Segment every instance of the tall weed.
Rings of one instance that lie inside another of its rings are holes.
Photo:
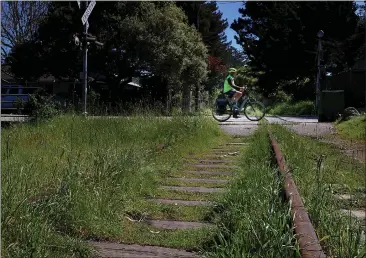
[[[212,248],[208,248],[208,257],[299,257],[296,241],[292,233],[290,209],[289,204],[284,203],[281,198],[282,180],[279,178],[277,170],[272,168],[271,161],[271,152],[266,128],[262,127],[253,135],[250,145],[241,158],[240,163],[240,168],[237,173],[229,190],[223,197],[221,201],[223,206],[218,209],[217,216],[217,223],[220,229],[216,237]]]
[[[131,204],[148,195],[153,195],[158,181],[164,174],[181,166],[183,162],[181,156],[191,152],[198,152],[217,142],[222,135],[214,121],[200,117],[174,117],[170,120],[151,116],[135,116],[127,118],[93,118],[87,119],[77,116],[62,116],[34,125],[23,125],[3,130],[2,135],[2,198],[2,256],[8,257],[86,257],[90,255],[87,247],[82,243],[83,239],[108,237],[122,234],[124,230],[121,221]]]
[[[299,136],[278,125],[272,125],[273,131],[275,136],[278,140],[281,150],[286,157],[289,166],[293,169],[292,172],[305,206],[316,229],[322,245],[327,253],[327,257],[365,257],[366,253],[366,247],[365,242],[361,240],[362,222],[356,220],[347,215],[340,212],[339,201],[334,197],[332,188],[329,184],[347,185],[351,194],[364,184],[364,166],[360,164],[336,150],[330,148],[324,144],[307,138],[303,136]]]

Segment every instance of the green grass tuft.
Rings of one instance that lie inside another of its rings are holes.
[[[125,214],[146,196],[154,196],[158,191],[158,182],[172,171],[176,171],[183,166],[182,156],[205,152],[209,147],[217,144],[226,139],[215,122],[202,116],[188,117],[182,116],[169,119],[145,115],[126,118],[92,118],[88,119],[78,116],[65,116],[54,118],[47,122],[34,125],[24,125],[2,130],[2,221],[2,257],[88,257],[88,249],[81,241],[91,237],[112,237],[120,239],[148,241],[153,234],[149,232],[130,228],[126,229]],[[195,233],[172,233],[170,239],[166,233],[154,238],[154,243],[163,238],[163,244],[184,247],[190,244],[197,245],[197,240],[187,240],[179,244],[178,236]],[[201,218],[200,211],[194,211],[195,215],[186,214],[185,217],[194,216]],[[129,230],[134,233],[128,237],[124,234]]]
[[[337,149],[331,148],[327,144],[316,141],[304,136],[297,135],[278,125],[271,125],[274,134],[286,159],[287,164],[292,170],[293,176],[302,198],[324,249],[327,253],[327,257],[365,257],[366,253],[366,247],[365,242],[361,240],[362,222],[356,220],[340,212],[340,208],[352,208],[350,207],[341,207],[342,203],[334,197],[335,191],[333,185],[346,185],[344,193],[355,194],[360,187],[364,187],[365,183],[364,172],[364,165],[343,154]]]
[[[215,236],[214,241],[209,243],[205,246],[207,257],[299,257],[298,250],[291,226],[291,217],[288,203],[284,203],[280,197],[281,186],[281,181],[278,176],[277,170],[272,168],[271,161],[271,152],[266,129],[263,125],[251,138],[251,143],[244,153],[240,160],[241,169],[234,178],[228,192],[224,194],[221,200],[222,206],[216,207],[216,222],[220,231]]]
[[[363,116],[358,116],[351,119],[347,121],[341,122],[336,123],[336,128],[339,135],[347,139],[354,140],[365,140],[366,138],[366,115],[361,115]]]

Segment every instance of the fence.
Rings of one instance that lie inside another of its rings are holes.
[[[171,111],[174,108],[181,108],[186,107],[186,111],[190,112],[195,111],[196,105],[196,101],[200,110],[204,109],[209,108],[211,103],[210,96],[208,91],[204,91],[199,93],[198,100],[195,96],[193,92],[190,92],[190,96],[187,98],[183,98],[179,96],[169,96],[168,95],[166,104],[167,106],[167,110]]]
[[[345,107],[365,108],[365,99],[366,91],[365,87],[366,83],[365,76],[366,78],[366,69],[356,69],[345,72],[329,77],[325,80],[325,84],[322,86],[323,90],[344,90],[345,98]]]

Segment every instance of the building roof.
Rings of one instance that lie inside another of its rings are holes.
[[[13,83],[17,81],[15,77],[11,72],[10,70],[10,66],[6,65],[2,65],[1,68],[1,80],[7,83]]]

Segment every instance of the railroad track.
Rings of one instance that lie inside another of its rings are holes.
[[[293,223],[295,234],[299,244],[301,256],[303,258],[325,258],[326,256],[322,249],[321,245],[314,228],[311,222],[308,214],[305,208],[300,195],[289,168],[286,163],[284,156],[282,153],[276,140],[269,131],[269,136],[279,170],[284,178],[284,189],[287,201],[289,201],[291,205],[291,214],[293,219]]]
[[[292,176],[291,170],[285,159],[284,155],[282,153],[278,143],[270,130],[268,131],[268,135],[270,142],[280,175],[283,179],[283,187],[286,201],[290,203],[291,209],[292,220],[294,231],[299,247],[301,258],[320,258],[327,257],[326,253],[322,248],[314,227],[311,222],[310,217],[299,193],[298,188]],[[338,209],[339,213],[347,214],[357,220],[366,222],[366,211],[357,207],[348,207],[346,208]],[[351,201],[355,197],[355,193],[342,194],[338,193],[333,193],[333,198],[341,202]],[[366,240],[365,237],[365,228],[361,233],[361,242]],[[361,187],[356,191],[365,192],[365,188]],[[365,198],[366,194],[362,194],[361,198]],[[333,185],[333,187],[338,187],[341,185]],[[332,188],[332,185],[328,186]]]

